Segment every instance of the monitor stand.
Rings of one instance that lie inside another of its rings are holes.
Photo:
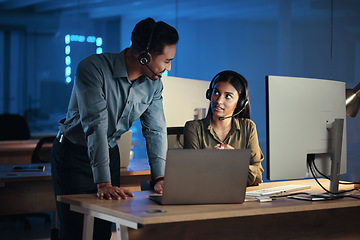
[[[330,132],[332,141],[331,144],[331,163],[330,184],[330,188],[329,192],[319,194],[309,195],[305,193],[303,194],[298,194],[288,197],[295,199],[312,201],[331,200],[341,198],[345,196],[343,193],[339,193],[338,188],[339,188],[340,172],[341,161],[342,147],[343,134],[344,124],[344,119],[335,119],[335,121],[327,124],[327,128]]]

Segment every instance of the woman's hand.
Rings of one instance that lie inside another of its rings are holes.
[[[213,148],[216,149],[222,149],[220,150],[225,149],[234,149],[231,145],[227,144],[218,144]]]
[[[158,193],[162,193],[163,191],[164,180],[160,180],[162,181],[159,181],[155,184],[154,189],[154,191]]]
[[[132,197],[134,197],[133,193],[127,189],[121,188],[114,186],[109,182],[107,183],[101,183],[97,184],[97,190],[98,188],[97,195],[99,199],[106,199],[110,200],[115,199],[117,200],[122,199],[127,199],[127,196]]]

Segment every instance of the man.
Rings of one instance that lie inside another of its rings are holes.
[[[101,199],[125,199],[134,195],[129,191],[120,187],[120,179],[119,154],[117,143],[122,134],[128,130],[136,119],[140,118],[143,134],[146,140],[146,144],[149,161],[151,168],[151,176],[155,192],[162,192],[165,161],[167,146],[166,125],[163,111],[161,74],[166,70],[171,71],[171,62],[174,58],[179,37],[177,31],[169,25],[163,22],[156,22],[150,17],[136,24],[131,36],[132,44],[130,48],[125,49],[119,53],[105,53],[98,55],[91,55],[80,62],[77,69],[75,82],[66,117],[60,121],[58,137],[53,144],[51,162],[55,195],[95,193]],[[68,204],[57,202],[57,206],[60,222],[60,239],[81,239],[82,233],[82,215],[71,211]],[[96,218],[94,229],[94,239],[111,239],[111,223]]]

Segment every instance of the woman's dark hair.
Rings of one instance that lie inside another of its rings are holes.
[[[210,100],[211,100],[211,96],[213,91],[216,84],[220,82],[229,82],[237,91],[239,95],[239,98],[237,106],[233,114],[234,115],[241,111],[239,114],[235,116],[235,117],[239,119],[242,118],[246,118],[250,119],[250,103],[248,93],[248,83],[246,79],[240,74],[234,71],[228,70],[219,73],[215,75],[210,84],[209,88],[206,93],[206,97]],[[209,106],[208,115],[208,116],[212,116],[211,106],[210,108]]]
[[[170,45],[177,44],[179,37],[177,30],[173,27],[162,21],[156,22],[151,18],[147,18],[137,23],[132,32],[131,41],[132,41],[132,45],[137,51],[142,52],[147,50],[148,52],[156,54],[162,54],[163,50],[166,45]]]

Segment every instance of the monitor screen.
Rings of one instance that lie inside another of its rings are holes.
[[[209,86],[209,81],[191,79],[167,76],[163,76],[162,80],[164,88],[163,89],[163,98],[164,112],[166,120],[167,127],[183,127],[187,121],[194,120],[196,115],[198,114],[197,110],[203,110],[200,118],[205,117],[209,104],[209,100],[205,96],[206,91]]]
[[[332,154],[334,153],[333,138],[331,127],[336,119],[343,119],[343,127],[338,135],[342,136],[342,143],[338,144],[338,150],[342,150],[338,160],[341,160],[340,173],[346,173],[346,119],[345,96],[345,83],[338,81],[304,78],[280,76],[266,76],[267,142],[267,175],[270,180],[283,180],[292,179],[311,178],[312,176],[307,164],[309,154],[315,157],[315,162],[320,171],[326,175],[330,175]]]

